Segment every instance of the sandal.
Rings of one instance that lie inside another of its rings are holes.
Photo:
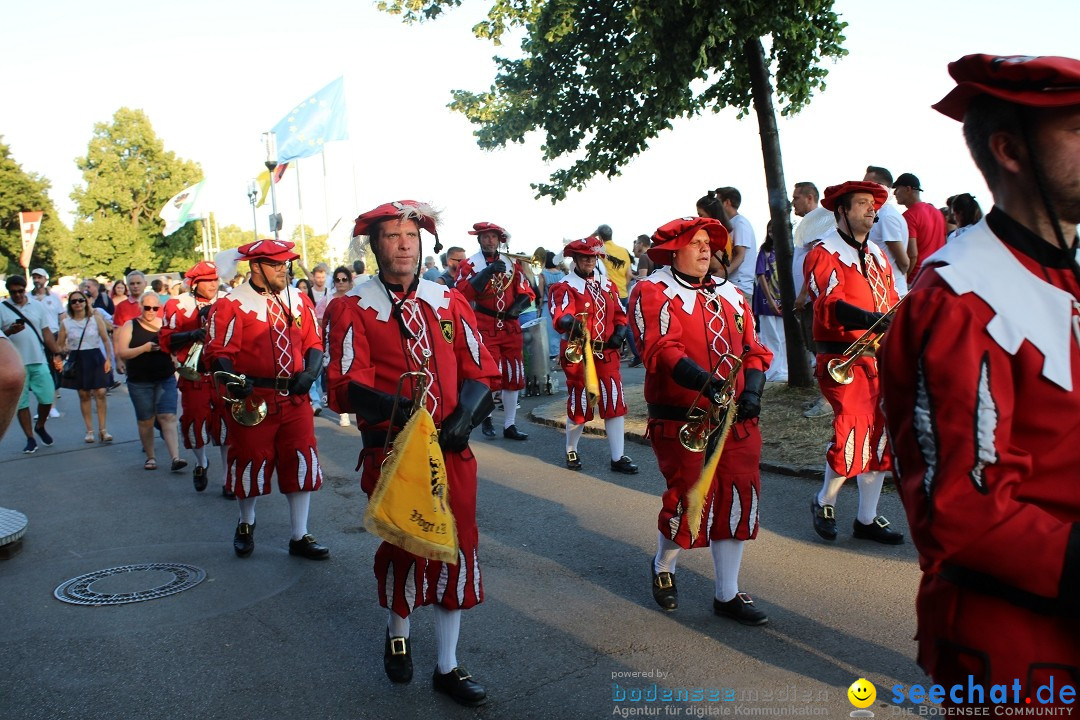
[[[157,464],[155,458],[148,458],[144,464],[144,470],[157,470]]]
[[[113,436],[106,430],[101,430],[100,433],[100,438],[102,443],[109,443],[113,441]]]
[[[94,432],[88,431],[84,437],[84,441],[89,444],[95,442]]]

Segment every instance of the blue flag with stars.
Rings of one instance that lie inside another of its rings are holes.
[[[315,155],[321,152],[326,142],[347,139],[346,115],[343,76],[327,85],[295,106],[273,129],[276,140],[278,153],[277,162],[283,163],[296,159]]]

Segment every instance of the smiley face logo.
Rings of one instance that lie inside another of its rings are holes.
[[[849,687],[847,694],[852,706],[863,710],[873,704],[876,699],[876,689],[874,685],[864,678],[860,678]]]

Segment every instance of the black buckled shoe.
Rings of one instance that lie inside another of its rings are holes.
[[[495,431],[492,423],[492,419],[489,417],[484,419],[481,426],[483,435],[486,437],[492,438],[495,437]]]
[[[193,479],[194,489],[198,492],[203,492],[206,488],[208,484],[207,469],[208,468],[197,466],[193,473]]]
[[[904,538],[903,534],[889,529],[890,522],[883,516],[879,515],[869,524],[864,524],[855,519],[853,526],[853,538],[871,540],[884,544],[895,545],[901,544]]]
[[[516,425],[513,424],[503,429],[503,434],[504,438],[516,440],[520,441],[528,439],[528,435],[517,430]]]
[[[611,461],[610,467],[612,471],[630,475],[639,473],[638,465],[634,464],[630,457],[623,455],[620,459]]]
[[[678,595],[674,573],[664,572],[656,573],[655,568],[655,559],[650,559],[650,569],[652,580],[652,593],[655,601],[662,608],[668,611],[676,609],[678,605]]]
[[[837,535],[834,506],[827,504],[823,506],[819,504],[816,495],[811,503],[812,516],[814,529],[818,535],[824,539],[832,541],[836,539]]]
[[[255,548],[254,535],[255,523],[251,524],[240,522],[237,526],[234,536],[234,549],[237,556],[243,558],[250,556]]]
[[[740,592],[736,594],[732,600],[725,602],[720,601],[714,598],[713,608],[715,614],[731,618],[742,624],[752,626],[765,625],[768,621],[767,615],[762,611],[756,608],[752,599],[748,594]]]
[[[411,655],[411,648],[409,638],[401,637],[391,637],[387,629],[384,653],[384,667],[387,677],[394,683],[409,683],[413,676],[413,663]]]
[[[437,691],[448,695],[456,702],[462,705],[473,707],[481,705],[486,702],[487,697],[485,688],[474,680],[465,668],[461,666],[456,667],[447,674],[439,673],[437,665],[433,675],[433,688]]]
[[[319,544],[310,534],[304,534],[300,540],[290,540],[289,545],[289,554],[315,560],[319,560],[328,559],[330,552],[328,548]]]
[[[566,468],[573,470],[579,470],[582,468],[582,464],[576,451],[571,450],[566,452]]]

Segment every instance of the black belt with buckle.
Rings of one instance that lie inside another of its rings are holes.
[[[591,343],[594,354],[602,354],[605,349],[605,340],[592,340]]]
[[[248,377],[248,378],[252,383],[254,387],[267,388],[271,388],[278,392],[288,392],[290,388],[291,376],[281,376],[273,378]]]
[[[506,311],[495,311],[479,305],[474,308],[476,312],[496,318],[498,320],[503,321],[509,319]]]
[[[686,421],[690,408],[684,407],[647,403],[648,416],[653,419],[664,420]]]

